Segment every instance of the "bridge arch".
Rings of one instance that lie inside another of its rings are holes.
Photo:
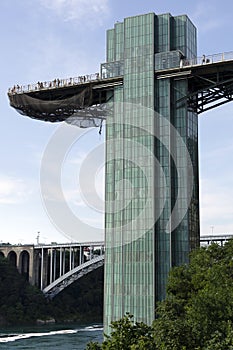
[[[0,252],[0,259],[3,258],[5,258],[5,254],[1,251]]]
[[[30,256],[28,251],[26,250],[24,250],[20,253],[19,258],[19,264],[18,268],[20,273],[26,277],[27,281],[29,281],[29,274],[30,260]]]
[[[8,253],[7,258],[15,267],[17,267],[17,255],[15,251],[12,250]]]
[[[43,293],[44,293],[47,298],[48,296],[51,300],[52,299],[63,290],[77,280],[87,274],[100,267],[104,265],[104,255],[101,255],[84,263],[76,267],[57,279],[53,282],[43,289]]]

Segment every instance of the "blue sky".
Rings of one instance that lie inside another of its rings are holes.
[[[45,242],[56,241],[61,242],[69,239],[51,223],[42,202],[40,187],[40,174],[41,160],[46,146],[59,125],[40,122],[21,116],[9,106],[6,93],[9,87],[13,85],[69,77],[98,72],[100,63],[105,61],[105,32],[117,21],[122,21],[124,17],[147,12],[164,13],[169,12],[173,15],[187,14],[198,28],[198,55],[233,51],[232,37],[233,31],[232,15],[233,11],[233,3],[229,0],[203,2],[198,0],[194,2],[166,0],[160,1],[84,0],[0,0],[1,50],[1,68],[0,91],[1,120],[0,143],[1,162],[0,175],[0,242],[23,243],[34,242],[38,231],[40,231],[40,240]],[[233,142],[232,138],[233,126],[233,102],[199,116],[201,228],[201,234],[233,232]],[[96,130],[92,130],[78,145],[73,147],[68,156],[63,176],[65,196],[70,203],[71,208],[96,227],[101,227],[103,220],[102,216],[86,210],[85,205],[80,203],[79,192],[76,181],[77,165],[87,152],[103,141]],[[96,229],[96,234],[91,238],[84,232],[77,232],[77,240],[96,239],[103,239]],[[103,181],[103,173],[101,168],[96,183],[100,194]]]

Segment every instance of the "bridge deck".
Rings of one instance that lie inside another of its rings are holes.
[[[123,85],[123,76],[107,77],[101,77],[97,73],[76,78],[64,79],[60,80],[56,79],[53,81],[22,86],[16,85],[8,91],[10,105],[20,113],[36,119],[53,122],[57,122],[67,120],[71,115],[80,120],[78,126],[82,127],[99,126],[101,121],[106,119],[107,113],[101,105],[106,103],[109,98],[109,92],[113,90],[114,86]],[[181,60],[179,67],[160,69],[155,70],[155,79],[161,79],[170,78],[179,79],[184,78],[188,79],[188,94],[176,101],[178,109],[181,103],[188,102],[189,109],[199,114],[207,110],[218,106],[232,100],[233,94],[233,52],[229,53],[219,54],[205,57],[204,62],[202,58],[196,58],[190,61],[185,60]]]
[[[103,242],[105,241],[88,241],[84,242],[77,242],[63,243],[59,243],[43,244],[38,244],[34,245],[34,249],[40,249],[44,248],[51,249],[66,248],[83,247],[90,247],[88,246],[97,247],[103,247],[105,243]]]
[[[55,84],[56,83],[46,82],[41,87],[41,83],[25,86],[16,86],[9,90],[8,95],[10,101],[10,105],[17,110],[20,114],[44,121],[57,122],[63,121],[70,117],[79,113],[79,117],[81,120],[98,119],[102,120],[106,118],[103,109],[98,107],[90,108],[93,106],[99,106],[102,104],[107,102],[107,92],[111,91],[114,86],[123,85],[123,76],[101,79],[94,79],[77,81],[73,77],[71,83]],[[88,126],[99,126],[97,121],[93,120],[93,124]],[[83,121],[83,125],[78,125],[81,127],[87,127]]]

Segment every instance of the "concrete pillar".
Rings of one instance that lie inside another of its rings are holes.
[[[48,268],[48,249],[46,248],[41,248],[41,289],[43,289],[47,286]]]
[[[60,278],[62,274],[62,257],[63,253],[62,255],[63,251],[62,253],[62,248],[60,248],[59,256],[60,260],[60,265],[59,274]]]
[[[69,254],[69,271],[71,271],[72,267],[72,247],[70,247]]]
[[[50,285],[52,283],[53,279],[53,249],[50,249]]]
[[[75,265],[75,248],[73,248],[72,251],[73,255],[72,253],[72,269],[74,269]]]
[[[79,265],[83,264],[82,263],[82,248],[80,244],[79,249]]]
[[[66,256],[66,250],[67,249],[63,248],[63,260],[62,275],[66,274],[65,273],[65,262],[66,258],[65,260]]]
[[[53,267],[53,281],[56,280],[56,254],[57,256],[56,252],[56,248],[55,247],[54,252]]]
[[[33,256],[34,262],[34,285],[38,286],[39,288],[40,286],[40,278],[39,280],[40,274],[40,266],[41,254],[38,250],[34,250],[34,258]]]

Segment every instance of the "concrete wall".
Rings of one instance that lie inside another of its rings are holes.
[[[32,245],[25,245],[21,246],[15,245],[8,245],[4,246],[0,246],[0,253],[4,254],[4,257],[9,259],[13,252],[14,253],[16,254],[16,266],[18,270],[20,273],[24,273],[28,272],[28,280],[30,284],[34,285],[35,283],[34,262],[34,246]]]

